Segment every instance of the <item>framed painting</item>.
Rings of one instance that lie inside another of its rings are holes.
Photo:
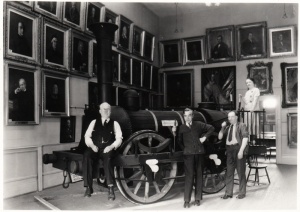
[[[74,32],[72,34],[72,47],[71,49],[72,53],[71,72],[71,73],[87,77],[89,77],[90,64],[89,60],[91,57],[90,45],[91,39],[78,33]]]
[[[127,84],[128,84],[132,83],[130,81],[131,77],[130,70],[130,57],[126,56],[121,54],[120,57],[120,72],[119,70],[120,77],[119,75],[120,82]]]
[[[145,31],[143,33],[143,43],[142,41],[143,45],[142,44],[143,48],[142,50],[143,54],[143,57],[148,60],[151,61],[153,61],[154,53],[155,37],[155,36],[150,33],[149,33]]]
[[[154,66],[152,66],[151,75],[152,82],[151,83],[151,90],[156,91],[154,92],[158,92],[159,82],[158,84],[159,80],[159,68],[158,68]]]
[[[34,125],[39,124],[39,89],[40,91],[38,76],[38,69],[34,66],[12,62],[5,62],[5,102],[5,121],[7,125]]]
[[[75,138],[76,120],[76,116],[71,116],[69,117],[61,117],[60,122],[60,143],[68,143],[75,142]]]
[[[261,94],[271,94],[273,93],[272,82],[273,82],[272,67],[273,63],[271,62],[266,63],[262,62],[256,62],[253,64],[248,64],[247,66],[248,72],[248,76],[246,76],[252,78],[255,80],[255,84],[258,89],[259,89]]]
[[[84,26],[85,18],[84,14],[85,12],[85,2],[64,2],[63,18],[63,22],[68,25],[72,27],[76,28],[80,30],[84,30]]]
[[[276,27],[270,28],[268,29],[269,41],[269,55],[270,57],[291,56],[296,56],[297,54],[297,44],[296,27],[294,26],[286,26],[284,27]]]
[[[69,69],[69,61],[68,61],[70,49],[69,42],[70,44],[70,33],[69,29],[62,24],[53,21],[49,19],[45,18],[43,21],[43,43],[42,58],[42,62],[43,66],[52,68],[57,69],[65,70]]]
[[[91,59],[89,61],[90,64],[89,65],[90,69],[89,74],[90,72],[90,77],[97,77],[98,68],[97,59],[98,50],[97,49],[97,44],[96,40],[93,39],[90,43],[89,45],[90,45],[89,47],[90,51],[90,55],[92,55]]]
[[[96,2],[87,2],[86,6],[86,10],[85,29],[87,32],[92,33],[92,32],[89,28],[89,27],[91,24],[100,22],[101,14],[101,9],[104,5],[100,3]]]
[[[204,45],[205,36],[202,36],[198,37],[186,38],[182,39],[183,59],[183,65],[187,65],[204,64],[205,62],[205,43]]]
[[[137,56],[142,56],[142,51],[143,41],[142,43],[143,39],[142,40],[143,36],[143,30],[139,27],[135,25],[133,27],[132,45],[132,53]]]
[[[146,89],[150,89],[151,87],[151,64],[144,62],[143,65],[142,80],[143,78],[142,83],[142,87]]]
[[[164,91],[164,106],[170,108],[176,108],[193,107],[194,91],[194,81],[193,70],[191,69],[192,70],[171,71],[165,72],[164,77],[165,90]]]
[[[62,2],[48,1],[37,1],[35,2],[34,3],[34,9],[35,11],[44,15],[52,18],[56,20],[61,21],[62,19],[62,8],[63,4]]]
[[[210,28],[206,29],[207,39],[207,58],[209,63],[223,62],[236,60],[235,59],[235,45],[234,32],[234,28],[235,27],[232,25],[227,26],[213,28]]]
[[[164,67],[169,67],[180,66],[182,65],[181,54],[181,42],[178,38],[177,40],[163,41],[160,42],[160,57],[161,66]]]
[[[105,7],[102,7],[101,16],[101,17],[100,21],[103,22],[112,23],[118,25],[118,17],[119,19],[118,15]],[[115,36],[114,40],[112,44],[116,46],[117,44],[118,30],[116,30],[115,35]]]
[[[141,87],[142,77],[142,62],[138,60],[132,58],[131,61],[131,66],[132,72],[131,70],[132,76],[131,74],[132,78],[132,82],[131,84],[136,87]]]
[[[112,61],[113,77],[113,81],[120,81],[119,76],[120,59],[120,54],[118,52],[114,51],[112,51]]]
[[[298,132],[297,123],[297,113],[289,113],[287,114],[288,128],[288,146],[291,148],[297,148],[297,130]]]
[[[6,14],[5,34],[6,34],[4,42],[5,42],[5,57],[11,59],[17,60],[17,61],[30,63],[39,64],[40,60],[40,39],[41,35],[40,24],[41,20],[36,13],[30,12],[32,11],[23,10],[13,7],[10,3],[6,3]]]
[[[59,74],[49,70],[43,70],[43,92],[42,94],[43,98],[43,102],[42,107],[43,105],[42,113],[43,111],[43,116],[48,117],[70,116],[69,115],[69,77],[65,74]]]
[[[266,32],[267,24],[266,22],[259,22],[257,23],[253,23],[240,25],[236,26],[237,52],[237,59],[240,60],[255,59],[262,58],[266,58],[267,56],[267,47],[266,49],[267,44],[266,40],[267,40]]]
[[[118,31],[118,49],[122,50],[126,52],[131,52],[131,44],[132,30],[133,22],[125,17],[121,15],[119,15],[119,20],[118,24],[119,28],[117,31]]]
[[[298,63],[281,63],[280,66],[281,66],[282,76],[282,91],[283,95],[282,102],[282,106],[283,108],[292,107],[297,107],[298,103]]]
[[[227,110],[231,110],[236,108],[236,66],[224,66],[226,67],[204,68],[201,71],[201,102],[210,102],[215,104],[221,109]]]

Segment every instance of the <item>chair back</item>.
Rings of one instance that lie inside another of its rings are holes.
[[[257,156],[259,156],[259,155],[267,153],[267,147],[264,145],[251,145],[250,144],[247,158],[247,162],[250,168],[250,166],[257,166],[258,164],[257,160]]]

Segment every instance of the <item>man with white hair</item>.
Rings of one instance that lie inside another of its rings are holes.
[[[114,200],[115,196],[113,186],[113,179],[111,163],[111,159],[114,154],[115,150],[121,145],[122,141],[122,132],[119,123],[115,121],[110,118],[111,112],[111,106],[105,102],[100,105],[100,111],[101,116],[91,122],[86,132],[85,137],[85,142],[88,148],[84,153],[83,160],[83,171],[84,187],[87,187],[84,197],[90,197],[93,192],[92,183],[93,185],[92,166],[94,161],[97,162],[101,159],[103,160],[104,171],[107,182],[108,188],[109,188],[108,197],[109,200]]]

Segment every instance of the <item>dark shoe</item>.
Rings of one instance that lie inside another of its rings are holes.
[[[184,204],[184,208],[190,208],[190,203],[185,201]]]
[[[240,199],[241,199],[245,198],[245,194],[240,194],[235,198]]]
[[[200,206],[200,200],[196,200],[195,203],[196,206]]]
[[[226,194],[220,198],[224,199],[232,198],[232,196]]]
[[[115,200],[114,187],[113,186],[109,186],[108,199],[109,200],[113,200],[111,201]]]
[[[93,188],[87,187],[85,192],[84,197],[91,197],[91,195],[93,192]]]

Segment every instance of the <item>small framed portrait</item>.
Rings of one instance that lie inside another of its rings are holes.
[[[201,102],[210,102],[214,103],[225,110],[230,110],[235,109],[236,103],[236,66],[224,66],[226,67],[203,68],[201,71]]]
[[[34,5],[34,9],[35,11],[40,13],[46,16],[50,17],[59,21],[63,20],[62,19],[62,8],[63,4],[61,2],[47,1],[36,1]]]
[[[142,80],[143,78],[142,83],[142,87],[146,89],[149,89],[150,91],[151,85],[151,64],[144,62],[143,65]]]
[[[291,148],[297,148],[297,130],[298,132],[297,123],[298,123],[297,118],[297,113],[289,113],[287,114],[288,128],[288,146]]]
[[[125,17],[121,15],[119,15],[119,24],[118,22],[119,29],[117,30],[118,32],[118,49],[122,50],[126,52],[130,52],[131,50],[131,39],[132,35],[131,31],[132,31],[133,22]]]
[[[132,83],[130,81],[131,77],[130,70],[131,72],[130,66],[131,62],[130,64],[130,57],[126,56],[121,54],[120,57],[120,72],[119,70],[120,75],[119,80],[120,78],[120,82],[127,84],[128,84]]]
[[[194,96],[193,93],[194,87],[194,83],[193,70],[183,70],[179,71],[171,71],[165,72],[165,77],[164,81],[165,86],[164,95],[165,100],[164,101],[164,106],[170,108],[193,107],[193,100]]]
[[[89,67],[91,67],[90,70],[90,77],[97,77],[98,68],[97,59],[98,50],[97,48],[97,44],[96,40],[92,40],[90,43],[90,48],[89,48],[91,52],[90,55],[92,55],[91,59],[89,60],[90,64]]]
[[[117,81],[121,80],[119,79],[119,75],[120,59],[120,54],[118,52],[114,51],[112,51],[112,61],[113,77],[113,81]]]
[[[263,58],[267,57],[267,52],[266,45],[267,47],[266,38],[266,33],[267,23],[265,22],[259,22],[257,23],[253,23],[240,25],[236,26],[236,32],[237,54],[238,60],[243,60],[252,59]]]
[[[76,116],[71,116],[69,117],[61,117],[60,124],[60,143],[68,143],[75,142],[75,138],[76,120]]]
[[[145,31],[143,33],[143,57],[148,60],[153,62],[154,52],[155,36]]]
[[[41,31],[39,25],[40,27],[40,20],[35,13],[28,11],[18,9],[13,7],[8,3],[6,5],[6,25],[5,31],[6,35],[5,44],[6,46],[5,57],[11,59],[17,60],[22,62],[35,63],[35,64],[40,62],[40,35]]]
[[[89,108],[98,108],[96,107],[100,104],[99,101],[98,84],[94,82],[89,82],[88,92],[89,102]]]
[[[86,11],[86,24],[85,22],[86,28],[85,28],[88,32],[92,33],[89,28],[89,27],[91,24],[100,22],[101,14],[101,9],[104,5],[100,4],[102,3],[92,2],[87,2]]]
[[[135,25],[133,26],[132,47],[132,53],[137,56],[142,56],[142,48],[143,30],[141,28]]]
[[[63,18],[63,22],[68,25],[81,30],[84,30],[84,19],[85,21],[84,14],[85,10],[84,6],[85,2],[64,2]]]
[[[60,24],[49,19],[45,18],[43,21],[43,41],[42,62],[43,66],[52,68],[65,70],[69,69],[69,60],[68,62],[70,48],[68,45],[70,41],[70,33],[69,29],[62,24]]]
[[[159,69],[158,67],[152,66],[151,75],[152,82],[151,83],[151,90],[152,90],[156,92],[158,92],[159,88],[158,90],[159,82]]]
[[[211,63],[222,62],[231,61],[235,60],[235,45],[234,32],[234,28],[233,24],[228,26],[219,27],[213,28],[209,28],[206,30],[207,38],[207,54],[208,62]]]
[[[101,16],[101,20],[100,18],[101,22],[103,22],[112,23],[118,25],[118,20],[119,16],[115,13],[105,7],[102,7]],[[116,30],[115,34],[115,38],[112,44],[116,46],[117,44],[118,30]]]
[[[142,77],[142,62],[138,60],[134,59],[131,59],[131,66],[132,72],[131,70],[132,76],[131,74],[132,78],[132,82],[131,84],[136,87],[141,87]]]
[[[280,66],[281,66],[282,76],[282,92],[283,96],[282,101],[282,108],[293,107],[297,107],[298,103],[298,63],[281,63]]]
[[[161,65],[162,67],[166,67],[181,66],[182,62],[181,57],[181,44],[179,39],[175,40],[165,41],[160,42],[160,49]]]
[[[291,56],[296,56],[297,54],[297,44],[296,27],[294,26],[287,26],[285,27],[278,27],[270,28],[268,29],[269,43],[269,55],[270,57]]]
[[[266,63],[262,62],[256,62],[253,64],[248,64],[247,66],[248,72],[248,76],[246,77],[250,77],[254,79],[256,87],[259,89],[261,94],[271,94],[273,93],[272,84],[273,80],[272,71],[272,67],[273,63],[271,62]]]
[[[76,74],[80,74],[78,75],[89,77],[89,72],[90,66],[89,59],[93,55],[90,55],[91,53],[89,49],[90,44],[88,44],[92,41],[86,36],[83,36],[74,32],[72,34],[72,56],[71,73]]]
[[[43,107],[42,111],[44,117],[50,117],[69,116],[69,77],[65,74],[60,74],[47,70],[43,70],[43,82],[42,80],[43,88],[43,94],[42,92],[43,100]]]
[[[199,36],[201,37],[184,38],[182,43],[183,55],[183,65],[189,65],[200,64],[204,64],[205,62],[205,43],[204,45],[205,36]]]
[[[39,95],[38,91],[40,90],[38,80],[38,71],[35,66],[27,65],[11,62],[5,62],[5,108],[6,125],[32,125],[39,124]]]

